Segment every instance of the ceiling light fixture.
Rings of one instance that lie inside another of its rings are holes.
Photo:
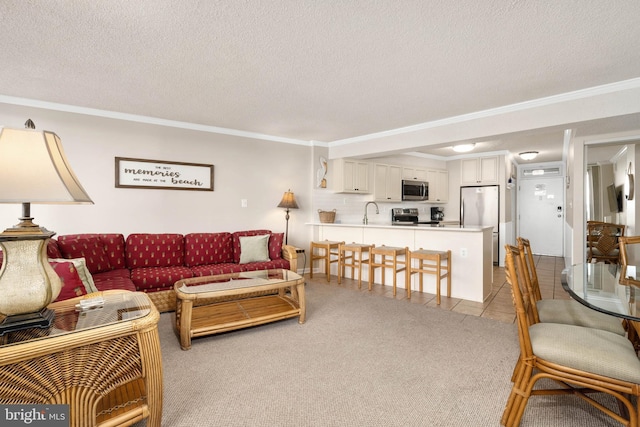
[[[532,160],[536,158],[538,154],[538,151],[526,151],[528,152],[523,152],[519,153],[519,157],[523,159],[524,160]]]
[[[463,144],[457,145],[452,147],[455,152],[457,152],[462,153],[471,151],[475,147],[475,143],[471,143],[467,144]]]

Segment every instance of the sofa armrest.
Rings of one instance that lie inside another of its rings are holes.
[[[297,273],[298,265],[298,256],[303,250],[294,246],[290,245],[282,245],[282,257],[290,262],[290,270]]]

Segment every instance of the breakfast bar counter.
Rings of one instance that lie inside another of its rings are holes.
[[[426,249],[445,251],[452,250],[452,297],[481,303],[488,298],[491,292],[493,276],[492,250],[492,227],[461,227],[457,225],[438,226],[374,224],[306,223],[314,228],[313,241],[328,240],[371,244],[401,247],[407,247],[411,250]],[[435,293],[435,277],[425,277],[424,292]],[[418,276],[412,277],[412,291],[417,291]],[[374,283],[381,283],[380,271],[376,271]],[[362,280],[368,280],[368,270],[365,266]],[[331,273],[337,276],[337,266],[333,264]],[[386,284],[392,279],[388,270]],[[403,287],[403,281],[399,281],[399,287]]]

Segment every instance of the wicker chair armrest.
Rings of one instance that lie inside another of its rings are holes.
[[[283,245],[282,250],[282,257],[290,262],[290,271],[297,272],[298,265],[297,264],[298,254],[299,248],[291,245]]]

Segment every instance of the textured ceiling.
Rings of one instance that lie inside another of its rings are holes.
[[[303,141],[333,142],[640,77],[640,2],[636,0],[481,0],[367,0],[175,1],[164,0],[54,1],[3,0],[0,4],[0,53],[0,95],[239,130]],[[530,145],[532,136],[525,134],[500,142],[518,150],[520,144]],[[558,134],[562,129],[542,130],[542,134]]]

